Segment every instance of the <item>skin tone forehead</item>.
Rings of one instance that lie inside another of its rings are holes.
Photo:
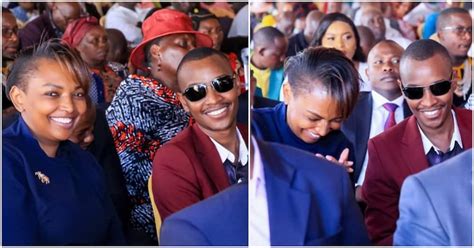
[[[450,79],[452,69],[447,62],[446,58],[444,58],[439,54],[437,54],[432,57],[425,60],[419,61],[412,59],[407,59],[403,61],[400,66],[400,74],[403,86],[423,86],[428,85],[440,80],[446,80]],[[429,75],[430,78],[420,77],[419,74],[425,75]]]
[[[383,17],[382,13],[379,11],[374,9],[370,9],[365,11],[364,12],[362,16],[361,22],[364,23],[371,19],[375,18],[376,17]]]
[[[9,27],[9,28],[16,27],[16,20],[12,13],[4,12],[2,14],[2,26]]]
[[[383,42],[385,43],[380,43],[373,47],[369,53],[368,56],[368,61],[372,61],[372,60],[388,56],[388,55],[392,56],[396,56],[400,58],[403,53],[403,48],[395,44],[391,43],[387,43]]]
[[[233,72],[228,60],[216,55],[212,55],[203,59],[196,60],[187,62],[183,65],[178,74],[178,81],[180,89],[182,90],[188,87],[189,85],[197,83],[207,83],[216,77],[223,75],[232,75]],[[213,74],[213,78],[209,78],[209,74]]]
[[[303,101],[307,103],[304,108],[304,112],[305,112],[309,115],[317,115],[320,117],[329,121],[341,118],[343,117],[339,114],[337,110],[337,103],[334,97],[330,95],[328,91],[323,89],[319,90],[314,89],[308,93],[303,93],[299,96]],[[318,105],[310,104],[317,101]]]
[[[35,68],[26,79],[27,83],[25,88],[27,89],[32,86],[30,85],[34,83],[36,88],[41,87],[51,87],[52,84],[57,85],[68,85],[72,83],[75,89],[81,88],[81,86],[72,73],[63,65],[57,61],[52,59],[42,58],[35,61]],[[49,73],[53,71],[58,73]]]
[[[353,34],[353,32],[350,25],[342,21],[335,21],[329,26],[325,34],[325,36],[330,35],[338,35],[348,33]]]
[[[220,25],[219,21],[217,19],[213,18],[209,18],[204,20],[199,23],[199,28],[212,28],[219,27]]]
[[[470,15],[469,14],[457,13],[455,14],[451,14],[447,20],[445,27],[455,25],[461,25],[467,27],[471,26],[472,28],[472,19]]]

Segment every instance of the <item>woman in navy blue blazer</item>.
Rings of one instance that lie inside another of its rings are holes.
[[[3,131],[3,164],[2,168],[3,198],[3,245],[119,245],[125,242],[119,221],[106,188],[104,175],[101,168],[92,155],[68,140],[84,115],[87,105],[86,101],[90,78],[87,67],[78,54],[56,41],[49,41],[34,49],[28,49],[17,59],[7,80],[7,88],[10,98],[21,117],[8,128]]]
[[[273,108],[254,109],[252,117],[252,132],[256,138],[266,141],[281,143],[304,150],[345,166],[348,172],[353,172],[352,166],[354,161],[353,146],[340,130],[341,124],[350,114],[357,100],[359,89],[359,75],[352,62],[341,52],[335,49],[318,47],[320,48],[309,48],[298,54],[289,58],[285,65],[285,72],[288,77],[288,82],[283,85],[284,102],[277,105]]]

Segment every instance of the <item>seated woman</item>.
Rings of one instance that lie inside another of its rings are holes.
[[[121,245],[125,242],[119,221],[106,188],[103,171],[92,155],[84,151],[77,145],[68,141],[86,111],[86,101],[89,84],[89,75],[87,66],[76,52],[56,41],[42,43],[36,50],[29,49],[17,59],[7,80],[8,95],[21,116],[8,128],[3,131],[3,179],[3,245]]]
[[[285,65],[285,72],[288,76],[288,83],[283,85],[283,92],[286,100],[272,108],[253,109],[252,117],[252,132],[255,137],[267,141],[281,143],[301,149],[325,157],[329,160],[344,165],[348,172],[352,172],[352,166],[354,158],[352,145],[340,130],[341,124],[350,114],[358,98],[359,86],[358,82],[359,76],[351,61],[341,52],[335,49],[321,48],[309,48],[290,58]]]
[[[352,20],[345,15],[340,13],[332,13],[323,17],[310,45],[312,47],[322,46],[328,48],[334,48],[344,53],[354,64],[360,75],[361,80],[359,80],[360,86],[359,85],[360,91],[370,91],[371,89],[365,71],[367,67],[366,58],[360,45],[360,37]]]
[[[125,178],[126,185],[132,205],[131,220],[132,228],[139,233],[141,242],[135,245],[157,245],[157,237],[152,208],[148,192],[147,183],[152,170],[152,163],[156,151],[178,133],[188,126],[191,120],[179,101],[175,92],[179,92],[176,72],[178,65],[185,54],[196,47],[212,47],[212,41],[210,37],[192,29],[192,23],[190,18],[181,12],[168,9],[160,9],[154,13],[143,22],[142,29],[145,38],[132,52],[130,58],[132,66],[147,74],[147,77],[134,74],[127,77],[117,90],[116,95],[107,110],[106,115]]]
[[[92,72],[93,83],[91,86],[91,96],[94,103],[110,103],[114,97],[116,89],[122,80],[126,78],[127,75],[126,68],[115,63],[109,63],[107,60],[107,55],[109,51],[108,38],[107,34],[104,28],[100,26],[98,20],[94,17],[82,17],[70,23],[67,27],[62,39],[71,47],[77,50],[82,58],[87,64]]]

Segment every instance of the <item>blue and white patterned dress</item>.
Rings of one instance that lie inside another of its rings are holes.
[[[190,124],[190,118],[181,105],[175,93],[163,84],[151,78],[135,75],[130,75],[121,83],[116,92],[115,96],[106,112],[108,124],[112,134],[117,152],[120,158],[128,192],[132,203],[131,224],[134,229],[147,233],[153,240],[157,239],[152,209],[148,192],[147,183],[148,179],[151,174],[153,158],[156,150]]]

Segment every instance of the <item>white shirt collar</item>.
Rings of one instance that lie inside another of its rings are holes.
[[[459,128],[458,128],[456,116],[454,110],[451,110],[452,116],[453,116],[454,126],[453,136],[452,137],[449,148],[449,151],[453,151],[455,144],[456,141],[460,147],[463,148],[462,145],[462,140],[460,134]],[[424,151],[425,154],[429,154],[428,153],[432,147],[434,148],[435,152],[439,153],[440,149],[435,146],[428,138],[424,133],[418,124],[417,124],[419,131],[421,135]]]
[[[233,163],[235,163],[235,155],[223,146],[213,139],[213,138],[209,137],[214,144],[219,154],[222,163],[224,163],[227,159]],[[242,165],[246,165],[248,161],[248,150],[246,146],[245,142],[238,128],[236,128],[238,137],[239,139],[239,161]]]
[[[390,101],[380,94],[373,90],[371,92],[373,100],[373,108],[376,109],[382,107],[383,109],[383,104],[387,103],[387,102],[396,104],[397,105],[400,107],[403,106],[403,102],[404,100],[403,95],[399,96],[399,97],[392,101]]]

